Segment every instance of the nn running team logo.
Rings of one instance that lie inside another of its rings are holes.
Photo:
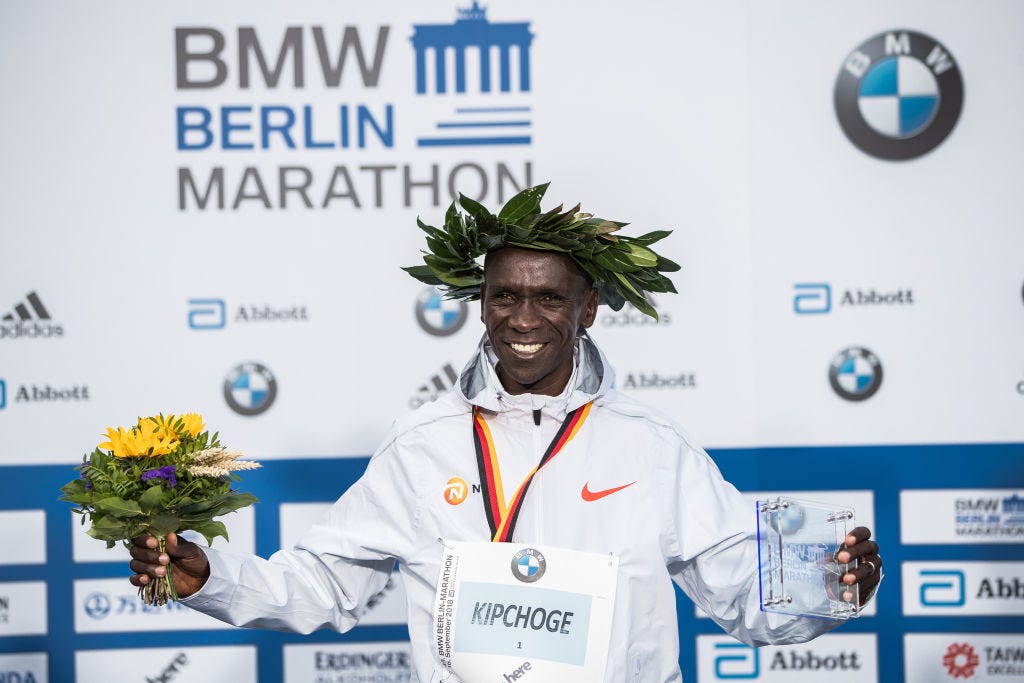
[[[533,583],[540,579],[544,574],[546,570],[546,560],[544,556],[540,551],[533,548],[525,548],[516,553],[513,557],[511,563],[511,570],[514,577],[520,581],[526,583]]]
[[[958,65],[947,48],[930,36],[914,31],[901,29],[878,34],[859,45],[848,56],[839,72],[834,91],[834,106],[843,132],[854,145],[871,156],[889,160],[908,160],[924,155],[939,145],[949,135],[956,124],[963,104],[964,89]]]
[[[444,492],[444,497],[447,503],[451,505],[458,505],[465,501],[469,492],[469,487],[464,479],[457,477],[452,477],[446,484]]]

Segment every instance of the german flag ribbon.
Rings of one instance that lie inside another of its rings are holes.
[[[494,441],[489,428],[479,409],[474,406],[473,421],[473,434],[485,511],[493,542],[507,542],[511,540],[522,505],[529,487],[536,473],[555,457],[569,441],[575,437],[590,412],[593,402],[589,402],[568,413],[537,466],[529,471],[507,503],[505,496]]]

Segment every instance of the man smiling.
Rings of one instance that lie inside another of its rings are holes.
[[[670,418],[613,390],[614,370],[588,334],[600,302],[619,309],[626,302],[656,318],[642,293],[675,291],[665,273],[679,268],[649,248],[668,233],[661,231],[633,238],[614,235],[624,225],[560,207],[542,214],[539,207],[546,185],[517,194],[496,216],[466,197],[460,200],[468,216],[451,207],[442,229],[423,224],[429,250],[422,265],[405,269],[421,281],[445,287],[450,297],[479,300],[486,333],[452,391],[398,421],[368,465],[366,473],[295,546],[266,559],[203,549],[169,535],[166,553],[157,553],[152,537],[138,538],[132,552],[133,583],[140,586],[174,568],[175,585],[185,604],[234,624],[305,632],[324,627],[343,631],[353,628],[368,600],[383,587],[396,562],[406,582],[415,681],[495,681],[525,677],[529,682],[679,681],[677,620],[672,580],[727,632],[750,644],[803,642],[831,629],[836,623],[761,611],[754,515],[735,488],[723,480],[712,460]],[[837,561],[858,564],[841,582],[859,587],[861,604],[880,582],[881,559],[867,529],[857,528],[847,537]],[[478,482],[480,495],[465,496],[465,482]]]

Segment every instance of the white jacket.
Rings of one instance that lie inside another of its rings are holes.
[[[445,501],[446,484],[457,475],[472,486],[480,483],[472,434],[472,405],[482,407],[495,442],[507,498],[540,458],[568,411],[593,400],[594,404],[579,433],[535,477],[525,497],[513,541],[617,555],[620,559],[613,625],[605,681],[679,681],[677,616],[671,578],[728,633],[749,644],[803,642],[834,627],[834,622],[764,613],[759,608],[755,514],[733,486],[723,480],[713,461],[673,421],[611,388],[614,372],[594,343],[586,336],[579,343],[576,369],[562,396],[507,395],[498,382],[486,339],[461,375],[458,388],[398,420],[362,476],[301,539],[294,549],[278,551],[269,559],[208,550],[212,574],[203,589],[183,602],[196,609],[239,626],[306,632],[325,627],[344,632],[356,625],[362,606],[384,586],[397,559],[409,599],[409,626],[416,681],[455,681],[434,659],[431,617],[442,549],[441,540],[488,541],[489,531],[481,495],[472,493],[458,506]],[[592,490],[605,490],[635,481],[634,485],[590,503],[580,496],[585,483]]]

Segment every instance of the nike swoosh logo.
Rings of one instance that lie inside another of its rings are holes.
[[[628,484],[616,487],[598,491],[591,491],[589,488],[589,482],[585,483],[581,492],[582,500],[589,502],[593,502],[615,493],[631,486],[637,482],[635,481]]]

